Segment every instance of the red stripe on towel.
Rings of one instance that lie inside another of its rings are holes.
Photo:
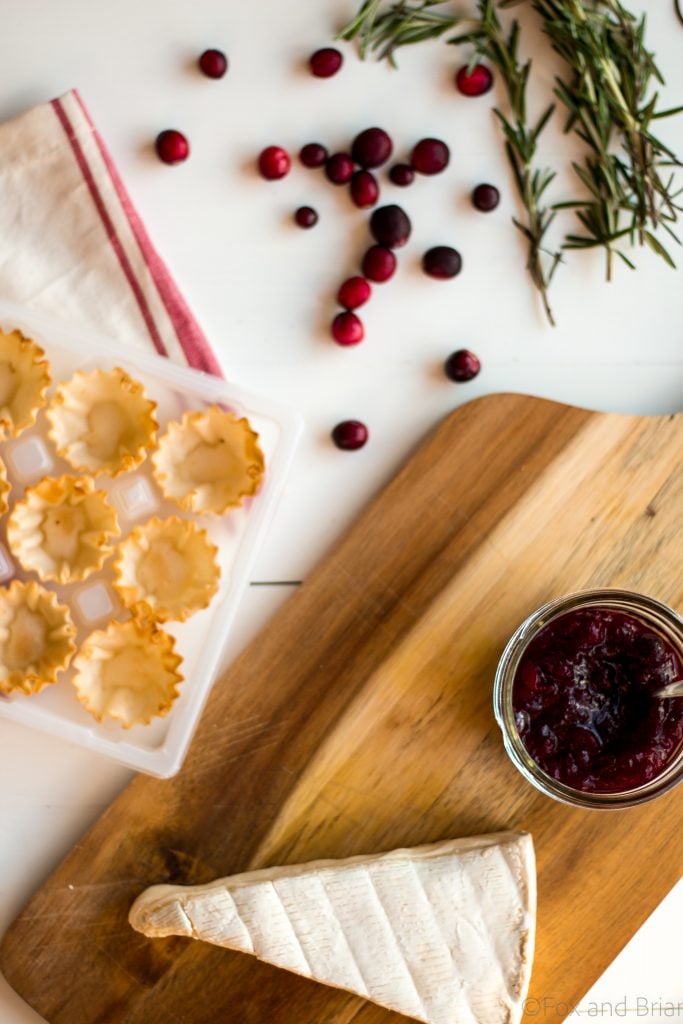
[[[94,136],[101,155],[132,231],[174,328],[179,342],[190,365],[218,376],[222,376],[221,368],[205,336],[180,293],[164,262],[156,251],[119,175],[115,165],[103,140],[94,124],[78,91],[74,89],[73,94]]]
[[[71,123],[59,99],[53,99],[51,103],[72,147],[75,157],[106,231],[107,235],[120,263],[122,270],[130,285],[157,352],[163,355],[168,354],[153,318],[144,294],[116,232],[92,173]]]

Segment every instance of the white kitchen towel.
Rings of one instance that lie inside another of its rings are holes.
[[[34,108],[0,126],[0,297],[73,324],[90,328],[115,342],[153,347],[158,353],[205,371],[220,374],[220,368],[211,348],[150,240],[116,170],[112,160],[76,89],[59,98]]]

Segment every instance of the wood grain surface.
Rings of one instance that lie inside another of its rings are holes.
[[[129,929],[126,918],[131,901],[151,882],[199,883],[248,868],[372,852],[508,828],[529,829],[536,843],[539,874],[538,936],[529,1021],[560,1022],[683,872],[683,787],[637,809],[589,812],[560,805],[531,788],[507,760],[492,712],[492,677],[506,639],[528,612],[557,595],[598,585],[641,590],[679,608],[683,603],[681,563],[683,417],[640,418],[590,413],[527,397],[499,394],[462,406],[435,430],[344,539],[215,687],[184,769],[171,781],[137,777],[29,902],[3,940],[0,963],[11,985],[52,1024],[398,1024],[403,1019],[349,995],[208,945],[185,939],[148,940]]]

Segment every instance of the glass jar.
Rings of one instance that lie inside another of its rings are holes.
[[[530,615],[513,634],[506,646],[497,668],[494,683],[494,709],[496,719],[502,731],[505,748],[514,765],[529,782],[548,796],[565,803],[586,808],[606,809],[633,806],[651,799],[671,789],[683,779],[683,744],[658,776],[638,787],[616,792],[591,792],[575,789],[557,780],[545,772],[526,749],[517,728],[513,706],[513,686],[519,664],[530,642],[551,622],[566,613],[582,609],[598,608],[630,616],[651,627],[652,631],[666,640],[683,660],[683,621],[675,611],[652,598],[629,591],[604,589],[586,591],[559,598],[545,605]],[[681,697],[672,699],[683,701]]]

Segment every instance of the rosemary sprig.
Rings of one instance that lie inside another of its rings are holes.
[[[557,78],[555,92],[568,112],[566,130],[573,129],[590,149],[583,165],[573,164],[575,171],[588,191],[588,199],[573,204],[585,233],[567,236],[565,248],[587,248],[603,245],[607,252],[607,278],[611,278],[614,251],[632,268],[632,263],[613,243],[627,237],[632,244],[647,245],[673,267],[675,263],[655,232],[661,227],[679,244],[672,226],[682,208],[676,202],[679,192],[672,191],[673,181],[669,168],[679,163],[674,153],[657,138],[652,129],[655,121],[683,110],[659,110],[657,92],[652,93],[653,83],[664,82],[652,52],[645,45],[645,16],[638,20],[616,0],[531,0],[533,8],[539,13],[552,46],[572,72],[568,79]],[[504,0],[503,6],[512,6],[520,0]]]
[[[506,35],[499,19],[494,0],[477,0],[479,19],[467,19],[468,30],[447,40],[451,45],[471,44],[477,55],[485,58],[498,68],[505,86],[510,109],[509,117],[497,107],[494,112],[502,128],[506,153],[524,210],[524,219],[513,218],[513,222],[527,241],[527,268],[534,284],[540,293],[544,309],[550,323],[555,324],[547,290],[562,256],[559,252],[549,252],[544,245],[546,235],[556,213],[545,205],[545,192],[555,176],[554,172],[535,165],[539,137],[553,113],[554,105],[549,106],[533,126],[528,124],[526,100],[531,61],[521,61],[519,54],[519,25],[515,20]],[[398,0],[386,7],[381,0],[365,0],[356,17],[340,34],[343,39],[359,38],[362,57],[370,50],[395,65],[395,51],[400,47],[443,35],[461,25],[464,20],[436,10],[448,0]]]
[[[360,55],[364,60],[370,50],[375,51],[378,59],[386,59],[395,67],[394,51],[402,47],[438,37],[456,27],[462,20],[435,9],[443,6],[449,0],[420,0],[416,3],[411,0],[398,0],[385,10],[385,0],[364,0],[355,18],[351,20],[339,34],[339,38],[347,40],[358,38]]]

